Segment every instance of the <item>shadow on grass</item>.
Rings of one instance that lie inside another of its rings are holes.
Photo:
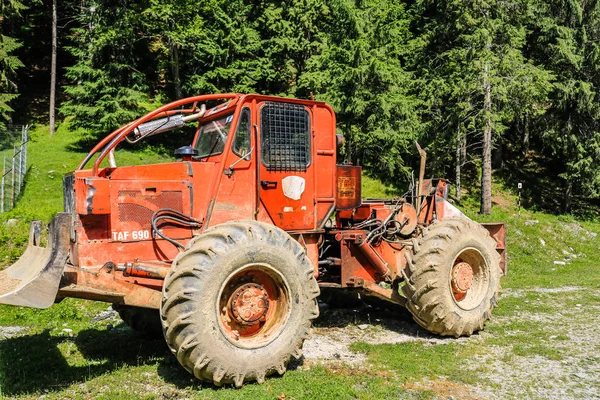
[[[354,325],[376,325],[386,330],[411,337],[423,339],[435,338],[440,339],[441,337],[433,334],[420,327],[413,319],[409,311],[405,308],[374,297],[366,296],[350,291],[333,290],[322,290],[320,317],[314,323],[315,328],[338,328],[342,329]]]
[[[58,392],[74,384],[82,383],[106,374],[118,374],[118,370],[130,366],[157,365],[157,374],[166,382],[180,389],[198,390],[216,387],[211,384],[195,379],[181,367],[168,348],[163,338],[151,339],[134,332],[127,328],[120,327],[111,331],[90,329],[80,331],[75,337],[52,336],[48,330],[39,333],[0,340],[0,394],[7,396],[29,395],[48,391]],[[344,328],[351,325],[371,324],[380,326],[387,330],[414,337],[427,339],[435,336],[430,334],[418,326],[404,309],[380,303],[369,304],[360,302],[351,307],[337,308],[322,306],[321,316],[313,323],[316,328]],[[302,357],[299,361],[292,359],[288,367],[289,372],[297,369],[305,363]],[[125,371],[124,379],[131,372]]]
[[[163,339],[148,339],[128,330],[119,330],[111,331],[90,329],[79,332],[77,336],[72,338],[51,336],[49,330],[36,334],[10,338],[0,341],[0,388],[3,395],[15,395],[30,394],[47,390],[58,391],[75,383],[84,382],[97,376],[117,370],[125,366],[135,366],[159,363],[172,373],[176,370],[185,375],[179,366],[165,361],[173,357]]]

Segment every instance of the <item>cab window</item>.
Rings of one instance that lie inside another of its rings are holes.
[[[244,108],[240,115],[238,126],[234,139],[233,144],[233,152],[240,157],[244,157],[249,153],[250,149],[250,136],[251,130],[250,115],[250,111],[248,108]]]
[[[214,120],[206,122],[201,126],[198,140],[196,144],[196,148],[199,153],[198,157],[201,158],[221,154],[223,151],[229,132],[233,118],[233,114],[229,114]]]

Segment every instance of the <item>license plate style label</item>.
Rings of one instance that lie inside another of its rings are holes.
[[[151,234],[149,230],[136,230],[132,231],[112,231],[112,241],[120,241],[141,240],[147,240],[151,238]]]

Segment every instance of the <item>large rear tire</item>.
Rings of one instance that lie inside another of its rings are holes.
[[[482,226],[466,218],[449,218],[436,222],[429,227],[427,232],[419,241],[419,245],[414,247],[412,257],[408,254],[406,267],[404,271],[405,283],[402,289],[407,301],[406,305],[416,322],[428,331],[444,336],[469,336],[474,332],[482,329],[497,304],[497,296],[500,286],[500,257],[496,250],[496,242]]]
[[[266,376],[276,373],[283,374],[292,356],[300,359],[303,342],[310,334],[312,322],[318,315],[317,297],[320,291],[313,275],[313,267],[299,243],[286,233],[275,226],[254,221],[228,222],[212,228],[190,242],[183,253],[176,258],[164,284],[161,316],[165,337],[170,348],[182,366],[198,378],[219,385],[232,383],[239,387],[245,382],[253,381],[264,382]]]

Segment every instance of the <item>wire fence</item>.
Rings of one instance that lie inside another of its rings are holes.
[[[3,159],[2,179],[0,185],[0,214],[12,210],[22,190],[27,169],[27,154],[28,132],[28,126],[12,126],[3,134],[0,143],[0,155]]]

